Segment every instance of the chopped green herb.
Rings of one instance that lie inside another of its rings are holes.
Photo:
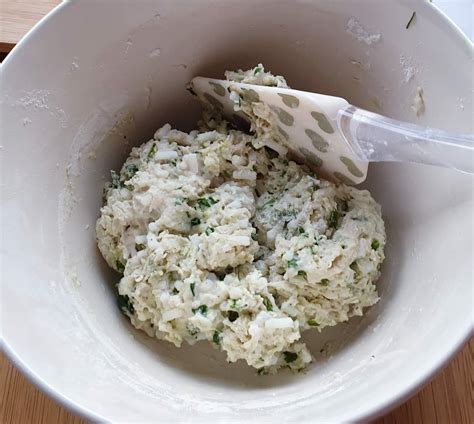
[[[111,181],[112,188],[118,189],[119,188],[123,187],[123,185],[120,179],[120,175],[116,173],[116,172],[112,170],[111,172],[112,182]]]
[[[146,158],[146,162],[149,162],[152,158],[156,152],[157,150],[157,148],[156,143],[153,143],[150,149],[147,154]]]
[[[192,293],[193,296],[195,296],[195,283],[190,283],[190,289]]]
[[[301,276],[305,278],[307,277],[307,273],[303,270],[299,270],[297,274],[299,276]]]
[[[120,293],[117,297],[117,304],[122,313],[126,315],[133,315],[134,311],[134,309],[133,305],[130,301],[129,297],[126,295],[120,295]]]
[[[308,325],[313,326],[319,326],[320,324],[316,321],[313,319],[311,319],[307,321]]]
[[[138,251],[144,250],[146,246],[143,244],[135,244],[135,249]]]
[[[261,206],[257,207],[257,211],[260,211],[264,209],[265,207],[273,205],[275,203],[275,199],[271,199],[267,201]]]
[[[371,242],[371,247],[373,250],[377,250],[380,246],[380,242],[376,239],[373,239],[372,244]]]
[[[407,30],[412,23],[416,15],[416,12],[414,11],[411,16],[409,20],[406,25],[406,28]]]
[[[121,261],[117,260],[116,263],[115,262],[117,272],[119,272],[120,274],[124,274],[123,273],[125,269],[125,265],[120,262]]]
[[[210,227],[209,227],[205,230],[205,234],[208,236],[215,231],[214,228]]]
[[[230,308],[237,309],[237,300],[235,299],[230,299]]]
[[[251,238],[253,239],[251,240],[257,241],[258,239],[257,233],[252,233]]]
[[[127,179],[127,180],[132,178],[138,171],[138,166],[134,164],[128,164],[126,165],[125,166],[124,173]]]
[[[325,278],[321,280],[320,283],[321,285],[326,286],[329,284],[329,280]]]
[[[199,206],[204,207],[210,207],[211,205],[211,204],[208,199],[204,198],[199,198],[197,201],[199,205]]]
[[[253,70],[253,74],[254,76],[258,75],[258,74],[263,72],[265,70],[262,67],[258,66],[256,66]]]
[[[200,305],[199,307],[192,309],[193,313],[199,312],[203,315],[206,315],[208,310],[207,305]]]
[[[194,336],[199,333],[199,329],[196,327],[188,323],[187,328],[188,331],[191,336]]]
[[[235,320],[239,318],[239,313],[235,311],[228,311],[228,318],[230,322],[234,322]]]
[[[172,291],[172,294],[175,295],[179,294],[179,291],[175,286]]]
[[[273,311],[273,307],[271,302],[268,298],[264,298],[263,301],[264,306],[265,306],[267,311]]]
[[[288,351],[284,351],[286,352],[283,352],[285,362],[287,363],[291,363],[295,361],[298,357],[298,356],[296,353]]]
[[[191,219],[191,226],[196,226],[201,224],[201,222],[199,218],[195,217]]]
[[[305,232],[304,228],[302,227],[298,227],[298,233],[300,234],[304,234]]]
[[[333,228],[337,228],[339,219],[339,212],[336,210],[334,210],[330,212],[327,218],[327,223],[328,227]]]
[[[214,331],[212,339],[213,341],[216,345],[220,345],[220,332],[216,330],[217,331]]]
[[[297,266],[297,262],[296,259],[293,258],[293,259],[287,261],[287,265],[288,267],[292,267],[293,268]]]

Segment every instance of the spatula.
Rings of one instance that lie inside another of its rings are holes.
[[[446,167],[470,174],[474,174],[474,136],[452,133],[398,121],[350,105],[346,99],[286,88],[240,83],[224,80],[196,77],[189,83],[192,90],[202,102],[216,109],[233,122],[245,119],[250,122],[264,144],[284,155],[289,151],[305,161],[320,174],[330,179],[353,185],[363,182],[367,176],[368,162],[412,162]]]

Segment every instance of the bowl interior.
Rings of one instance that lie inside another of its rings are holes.
[[[292,87],[345,97],[350,103],[399,119],[445,129],[470,132],[472,111],[469,88],[471,47],[429,3],[414,1],[377,2],[360,0],[356,10],[351,1],[260,1],[243,8],[240,1],[201,0],[177,6],[171,1],[141,1],[139,9],[124,0],[97,3],[93,11],[80,2],[66,2],[16,49],[2,69],[2,171],[5,183],[2,188],[3,334],[6,346],[39,381],[83,413],[113,421],[144,421],[154,419],[245,419],[259,414],[263,420],[282,415],[292,420],[311,417],[320,421],[340,421],[364,417],[381,409],[423,380],[457,348],[470,329],[472,268],[472,184],[470,178],[448,170],[408,164],[372,164],[365,185],[382,206],[387,228],[388,244],[378,291],[382,299],[366,315],[320,333],[306,333],[304,338],[317,361],[302,375],[283,374],[261,377],[242,363],[226,364],[224,355],[203,343],[179,349],[134,330],[117,309],[112,288],[118,277],[108,269],[96,249],[94,228],[101,202],[102,187],[112,169],[118,169],[132,147],[148,140],[156,128],[167,122],[180,129],[192,129],[200,109],[184,88],[193,75],[220,77],[225,69],[246,68],[262,62],[273,72],[285,75]],[[417,119],[411,107],[418,86],[423,87],[426,112]],[[414,9],[417,13],[416,25],[404,28]],[[319,352],[324,348],[333,353],[328,357]],[[447,74],[445,63],[456,63]]]

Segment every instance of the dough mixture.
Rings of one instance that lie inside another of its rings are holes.
[[[303,330],[319,331],[359,315],[378,300],[375,283],[384,257],[385,231],[380,208],[368,191],[320,179],[306,167],[280,156],[258,137],[259,130],[248,135],[207,110],[198,130],[185,133],[165,125],[156,131],[153,139],[133,149],[119,173],[112,171],[112,181],[105,187],[105,199],[96,228],[99,249],[109,265],[122,275],[117,287],[119,306],[135,327],[146,332],[149,336],[168,341],[179,347],[184,342],[193,344],[204,339],[225,352],[230,363],[242,359],[261,373],[274,372],[283,366],[299,371],[312,361],[312,355],[300,340]],[[248,71],[226,72],[227,80],[286,87],[283,77],[273,76],[259,65]],[[253,128],[262,124],[253,121]]]

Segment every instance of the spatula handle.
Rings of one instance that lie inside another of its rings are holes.
[[[473,135],[451,133],[441,130],[428,128],[391,119],[365,110],[351,106],[338,112],[338,128],[344,136],[356,155],[362,159],[371,162],[393,161],[398,162],[410,162],[434,165],[453,169],[474,175],[474,139]]]

